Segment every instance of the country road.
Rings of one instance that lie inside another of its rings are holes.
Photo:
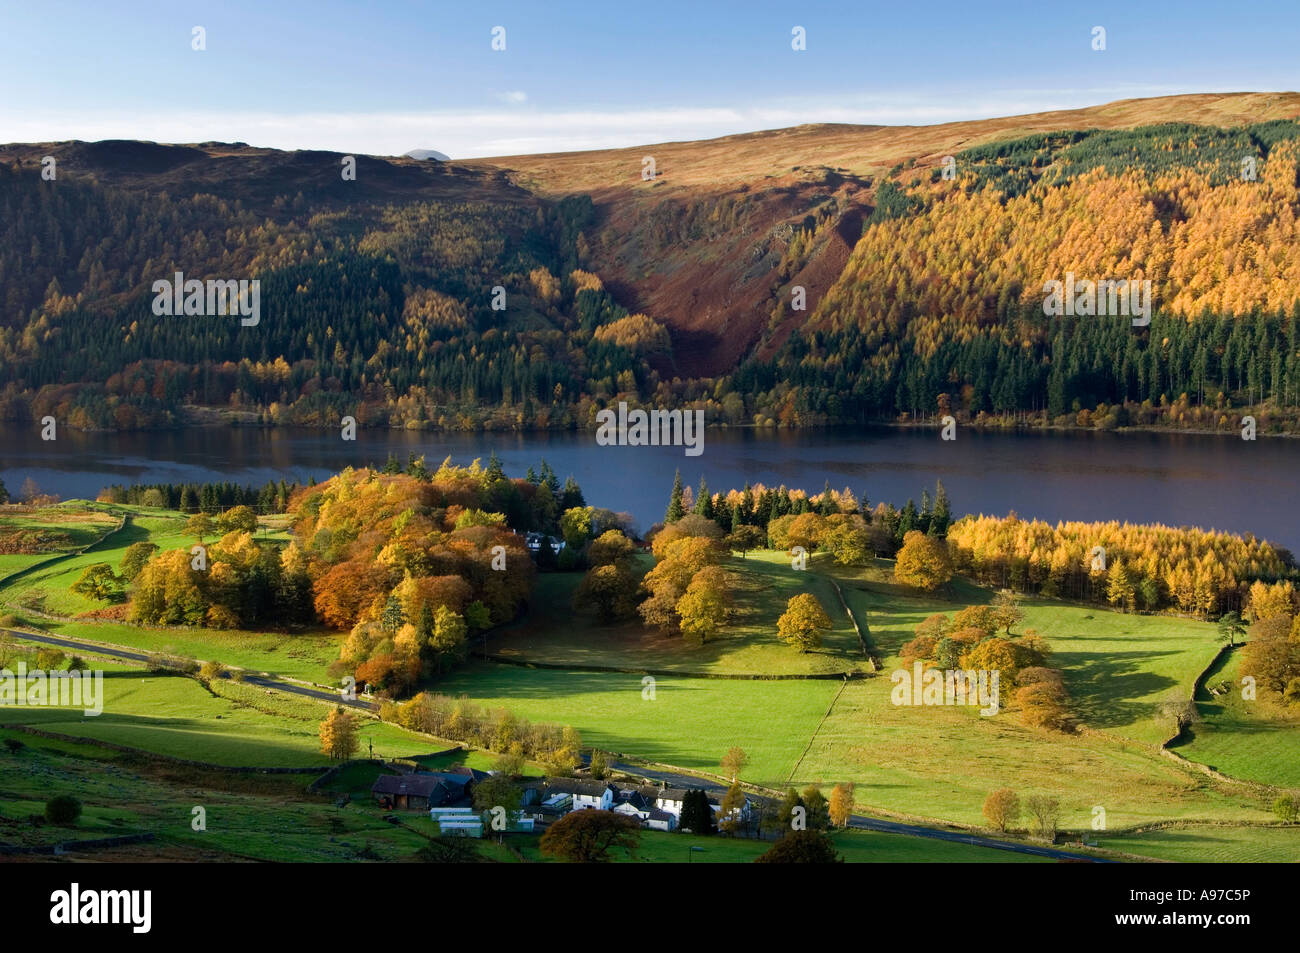
[[[852,815],[848,823],[853,828],[929,838],[1062,860],[1080,860],[1103,863],[1111,861],[1049,847],[1005,841],[953,831],[942,830],[861,815]],[[102,644],[16,630],[1,630],[18,639],[138,662],[147,662],[148,654]],[[716,781],[687,774],[614,761],[609,765],[616,771],[655,782],[662,782],[679,787],[702,787],[708,792],[720,795],[726,792],[726,787]],[[354,701],[345,701],[336,693],[264,675],[244,674],[245,683],[372,711],[379,709],[377,703],[359,698]]]
[[[131,661],[148,662],[148,653],[142,653],[100,643],[80,641],[63,637],[17,630],[1,630],[18,639]],[[273,676],[245,673],[243,682],[270,689],[275,689],[320,700],[334,702],[369,711],[378,711],[378,703],[361,698],[352,701],[344,700],[338,692],[332,692]]]
[[[1006,841],[954,831],[948,831],[855,814],[851,816],[848,825],[853,828],[922,837],[1040,856],[1061,860],[1082,860],[1092,862],[1109,863],[1113,861],[1058,849],[1053,847],[1032,845]],[[679,787],[702,787],[711,794],[723,795],[727,788],[719,782],[690,775],[661,770],[611,760],[610,765],[612,770],[653,781],[660,781]]]

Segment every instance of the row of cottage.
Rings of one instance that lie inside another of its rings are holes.
[[[607,810],[637,819],[642,826],[653,830],[674,831],[679,825],[687,789],[652,785],[622,786],[607,781],[555,778],[523,784],[520,817],[544,826],[572,811],[588,809]],[[463,808],[472,805],[473,785],[489,775],[460,766],[446,772],[426,772],[380,776],[372,788],[372,794],[381,807],[405,810],[428,810],[432,813],[439,813],[449,808]],[[749,821],[756,807],[747,797],[742,806],[732,812],[740,820]],[[708,800],[717,822],[724,820],[718,800],[710,795]]]

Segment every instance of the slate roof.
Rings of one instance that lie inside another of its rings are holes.
[[[377,778],[372,787],[372,794],[403,795],[430,798],[443,783],[443,779],[433,775],[421,774],[410,774],[408,775],[382,775]]]
[[[608,782],[582,779],[556,779],[547,781],[545,791],[548,796],[559,793],[575,795],[579,794],[594,797],[600,797],[608,790],[617,796],[618,792],[616,788]]]

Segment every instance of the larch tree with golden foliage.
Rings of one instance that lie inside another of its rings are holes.
[[[357,725],[354,716],[341,706],[337,706],[319,726],[319,734],[321,742],[321,751],[334,759],[345,760],[355,754],[359,746]]]
[[[846,827],[851,816],[854,802],[854,784],[850,782],[837,784],[832,790],[829,802],[829,815],[832,824],[837,827]]]
[[[1012,789],[1004,788],[992,792],[985,801],[983,808],[983,814],[985,818],[993,828],[1000,832],[1004,832],[1020,817],[1020,802],[1018,797]]]

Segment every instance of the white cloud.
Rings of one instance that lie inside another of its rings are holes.
[[[498,99],[503,102],[514,105],[520,105],[526,102],[528,98],[526,92],[516,90],[501,93],[497,95]]]
[[[994,117],[1095,105],[1117,99],[1193,92],[1189,89],[1144,86],[1049,90],[1006,90],[991,94],[934,92],[847,95],[815,102],[780,101],[744,106],[626,109],[604,108],[557,110],[509,108],[485,111],[278,114],[213,112],[137,113],[20,112],[0,107],[0,133],[6,141],[35,142],[80,139],[130,138],[164,142],[237,141],[281,149],[320,149],[396,156],[415,148],[433,148],[457,158],[628,147],[674,140],[698,139],[817,122],[872,124],[925,124]],[[503,93],[517,106],[527,101],[524,92]]]

